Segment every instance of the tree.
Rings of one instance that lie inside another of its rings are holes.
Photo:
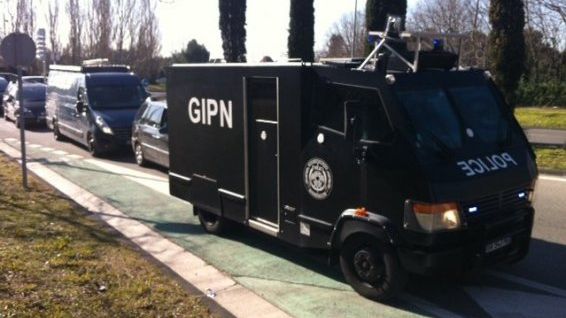
[[[364,52],[367,32],[365,26],[363,12],[358,12],[358,18],[354,19],[354,11],[343,15],[332,27],[329,32],[328,40],[324,49],[320,54],[323,57],[351,57],[354,44],[354,20],[357,24],[356,29],[355,48],[354,57],[364,57]]]
[[[463,35],[462,42],[462,46],[459,53],[461,58],[461,64],[465,66],[481,67],[486,68],[487,35],[489,32],[488,10],[489,0],[421,0],[417,4],[408,21],[411,28],[417,31],[429,31],[443,33],[459,33]],[[460,39],[448,39],[447,46],[454,48],[458,47]]]
[[[60,51],[61,44],[59,38],[59,15],[60,11],[59,4],[59,0],[52,0],[54,1],[49,1],[48,6],[47,20],[49,28],[49,41],[51,49],[51,59],[53,62],[57,62],[57,60],[60,56],[61,52]]]
[[[290,11],[290,26],[288,40],[288,54],[289,58],[299,58],[304,61],[314,61],[314,0],[291,0]]]
[[[111,50],[113,18],[111,4],[110,0],[93,0],[87,3],[87,10],[86,14],[87,18],[86,41],[85,46],[87,50],[84,55],[90,58],[110,58]]]
[[[173,63],[205,63],[209,61],[210,57],[210,53],[205,46],[200,44],[194,39],[187,43],[187,47],[180,52],[173,54],[171,58]]]
[[[221,31],[222,45],[226,62],[246,62],[246,31],[245,27],[246,23],[246,0],[219,0],[219,12],[220,10],[219,26]]]
[[[397,15],[403,18],[402,28],[405,29],[405,20],[407,12],[407,0],[367,0],[366,5],[366,29],[369,31],[381,31],[385,29],[387,21],[387,17],[390,15]],[[373,43],[366,43],[366,53],[370,53],[373,48]]]
[[[127,34],[133,19],[135,10],[134,9],[136,4],[135,0],[115,0],[112,7],[114,19],[113,20],[113,33],[112,38],[115,44],[116,48],[116,53],[115,60],[119,63],[124,63],[124,53]]]
[[[489,12],[490,21],[492,28],[489,38],[490,47],[489,51],[490,57],[491,68],[495,76],[495,81],[502,90],[509,105],[514,108],[516,101],[516,93],[521,77],[525,70],[525,64],[526,58],[524,33],[525,21],[525,14],[522,0],[491,0]]]
[[[68,15],[70,24],[69,41],[68,51],[71,59],[71,63],[77,64],[81,61],[82,57],[82,48],[83,26],[83,13],[81,9],[80,2],[79,0],[69,0],[66,6],[66,11]]]

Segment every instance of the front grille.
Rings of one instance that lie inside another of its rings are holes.
[[[131,128],[113,128],[113,132],[117,139],[121,140],[122,141],[129,141],[131,138]]]
[[[462,202],[461,205],[466,216],[473,218],[475,217],[489,215],[500,211],[504,212],[523,208],[529,205],[529,191],[528,187],[520,187],[487,196],[474,200]]]

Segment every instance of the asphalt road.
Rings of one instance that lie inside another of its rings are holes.
[[[549,176],[540,176],[535,196],[536,217],[531,250],[527,258],[520,263],[508,266],[501,266],[475,278],[473,283],[433,278],[424,278],[414,277],[410,285],[405,300],[428,308],[430,315],[444,317],[456,316],[477,317],[566,317],[566,245],[566,179]],[[64,151],[68,153],[88,158],[89,154],[84,147],[70,142],[55,142],[51,132],[43,128],[32,128],[26,132],[26,139],[29,143]],[[167,171],[158,167],[142,168],[135,164],[132,153],[128,150],[101,161],[129,169],[140,171],[161,178],[167,178]],[[19,138],[19,132],[12,123],[7,123],[0,118],[0,140],[8,138]]]

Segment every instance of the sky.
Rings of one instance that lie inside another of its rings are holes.
[[[221,38],[218,23],[218,1],[186,0],[164,0],[158,5],[157,12],[160,22],[162,41],[162,54],[168,55],[172,52],[181,50],[191,39],[196,39],[199,43],[204,44],[211,53],[211,58],[222,58]],[[276,60],[285,57],[287,49],[287,40],[289,24],[289,0],[247,0],[247,40],[248,62],[258,62],[263,56],[268,55]],[[343,15],[354,11],[355,0],[315,0],[315,51],[323,48],[331,28]],[[365,0],[358,0],[358,11],[365,8]],[[413,7],[418,0],[409,0],[409,8]]]
[[[184,48],[191,39],[196,39],[199,43],[204,44],[211,53],[211,58],[222,58],[221,38],[218,23],[219,17],[217,0],[160,0],[157,6],[157,16],[159,21],[162,44],[161,55],[167,56]],[[289,22],[290,0],[247,0],[246,20],[248,61],[257,62],[264,56],[268,55],[277,60],[285,58],[287,50],[287,42]],[[321,50],[324,46],[331,28],[344,14],[353,13],[356,0],[315,0],[315,50]],[[36,26],[46,28],[47,4],[48,0],[39,0],[36,4],[38,21]],[[61,16],[61,25],[60,30],[63,39],[67,37],[68,29],[65,17]],[[358,0],[358,10],[364,10],[366,0]],[[418,0],[408,0],[409,10],[413,9]]]

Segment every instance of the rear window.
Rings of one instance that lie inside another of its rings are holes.
[[[26,101],[44,101],[46,97],[46,87],[44,86],[34,86],[28,87],[24,86],[23,89],[23,99]]]

